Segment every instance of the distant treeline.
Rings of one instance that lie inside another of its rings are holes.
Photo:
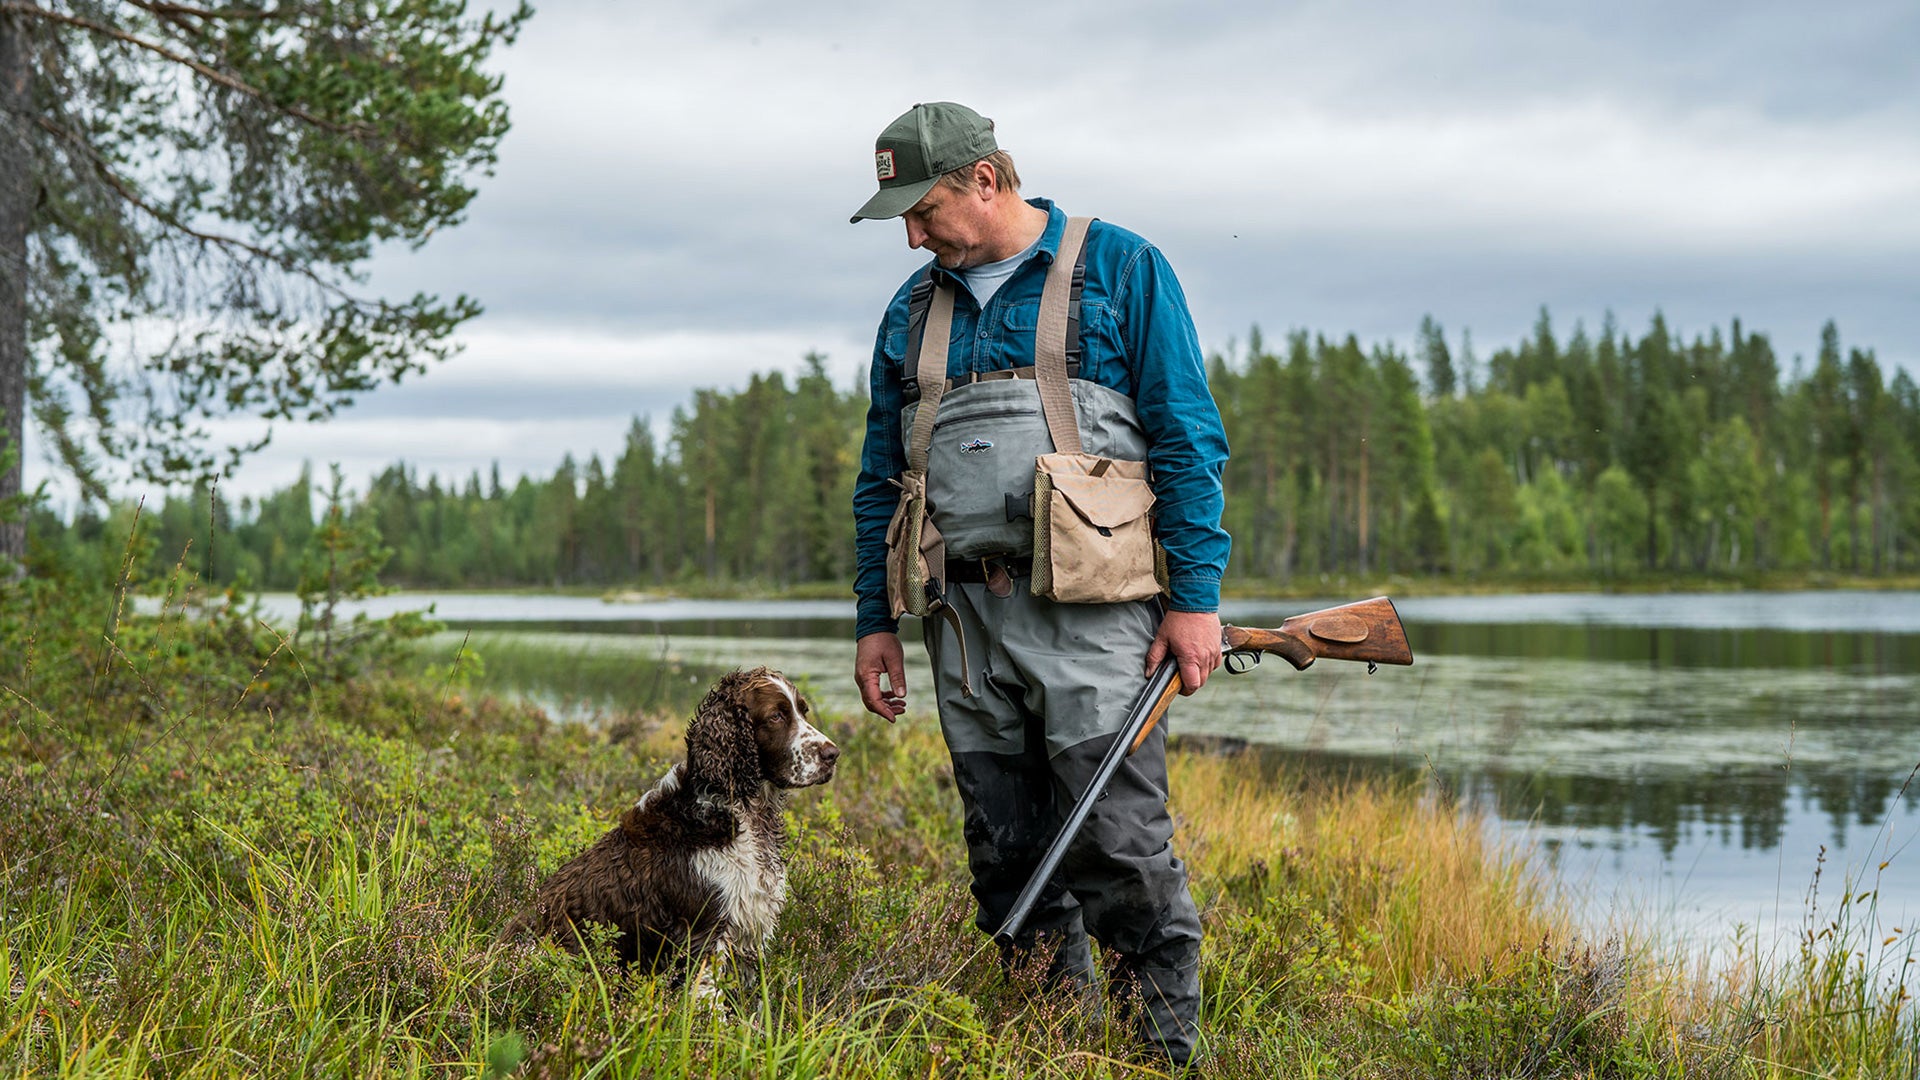
[[[1871,350],[1844,349],[1831,322],[1809,371],[1798,356],[1785,372],[1767,336],[1733,326],[1684,342],[1658,314],[1637,340],[1607,318],[1596,335],[1579,326],[1562,342],[1543,309],[1529,338],[1479,361],[1464,335],[1456,352],[1431,318],[1422,322],[1415,353],[1295,332],[1275,349],[1258,333],[1210,361],[1210,379],[1230,436],[1226,523],[1234,538],[1232,577],[1280,580],[1329,572],[1609,577],[1646,571],[1718,574],[1804,569],[1879,575],[1920,570],[1920,389],[1904,370],[1888,380]],[[842,392],[812,354],[798,377],[757,374],[741,392],[702,390],[674,413],[664,440],[638,419],[615,460],[565,458],[551,476],[503,481],[497,470],[448,485],[397,463],[346,503],[349,518],[374,523],[393,553],[384,578],[409,586],[788,584],[851,579],[850,501],[867,403],[864,385]],[[306,476],[285,490],[233,503],[207,487],[146,508],[140,556],[162,573],[182,558],[216,582],[242,577],[258,588],[291,589],[316,518],[314,482]],[[114,561],[126,545],[133,506],[84,507],[67,523],[42,507],[29,522],[35,557]]]

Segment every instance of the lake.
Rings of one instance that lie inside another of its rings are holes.
[[[1435,794],[1484,811],[1489,828],[1552,872],[1591,933],[1623,930],[1695,954],[1718,953],[1737,933],[1770,945],[1835,917],[1843,894],[1875,893],[1853,912],[1879,940],[1920,915],[1920,592],[1805,592],[1801,593],[1438,597],[1398,601],[1417,664],[1367,675],[1362,665],[1323,661],[1302,673],[1273,658],[1246,675],[1217,674],[1201,692],[1173,707],[1173,732],[1242,738],[1313,769],[1358,773],[1416,772]],[[373,615],[432,604],[449,626],[587,650],[627,650],[699,664],[771,664],[807,680],[818,704],[855,714],[851,601],[622,601],[560,596],[437,594],[384,596],[365,606]],[[1330,601],[1229,601],[1222,617],[1243,626],[1269,626]],[[930,680],[919,645],[909,643],[909,718],[925,722]],[[522,691],[557,700],[568,688],[527,686]],[[289,598],[268,598],[269,610],[287,612]]]

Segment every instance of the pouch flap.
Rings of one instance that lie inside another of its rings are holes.
[[[1075,453],[1057,452],[1038,456],[1036,460],[1036,470],[1054,476],[1066,474],[1089,475],[1104,464],[1103,475],[1110,477],[1122,476],[1145,480],[1148,476],[1147,462],[1117,458],[1110,458],[1091,453]]]
[[[1060,493],[1079,516],[1097,527],[1114,528],[1136,520],[1148,512],[1156,499],[1151,487],[1145,480],[1110,475],[1096,476],[1075,474],[1055,474],[1050,477],[1054,489]]]

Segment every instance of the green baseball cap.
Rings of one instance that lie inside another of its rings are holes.
[[[897,218],[918,203],[946,172],[973,164],[998,150],[991,121],[965,106],[949,102],[919,103],[886,127],[875,142],[875,166],[880,189],[849,220]]]

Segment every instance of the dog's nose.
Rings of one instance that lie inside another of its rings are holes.
[[[821,759],[826,766],[831,767],[836,764],[841,752],[836,743],[828,742],[822,750]]]

